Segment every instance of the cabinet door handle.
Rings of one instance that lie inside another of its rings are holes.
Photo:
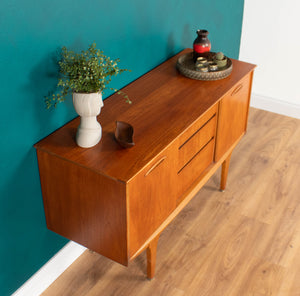
[[[147,176],[156,168],[166,159],[166,156],[164,156],[156,162],[145,174],[145,178]]]
[[[242,89],[243,85],[244,84],[239,84],[233,91],[231,95],[232,96],[236,94]]]

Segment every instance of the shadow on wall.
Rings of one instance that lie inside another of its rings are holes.
[[[6,159],[0,166],[6,174],[2,178],[4,182],[0,184],[1,197],[0,216],[0,232],[4,242],[0,241],[1,267],[8,267],[0,278],[0,287],[8,287],[13,283],[14,287],[21,285],[35,272],[50,258],[68,241],[46,229],[37,160],[33,144],[76,116],[70,100],[53,111],[46,110],[44,100],[47,90],[56,89],[58,71],[57,66],[58,55],[57,50],[38,61],[32,58],[32,66],[29,71],[25,73],[26,77],[22,77],[25,82],[17,91],[20,95],[11,103],[12,108],[16,114],[11,128],[11,132],[4,134],[5,138]]]
[[[43,206],[38,175],[38,169],[35,149],[32,147],[24,156],[19,162],[13,174],[7,180],[2,192],[4,200],[10,201],[2,204],[0,209],[1,225],[1,236],[5,238],[5,243],[0,245],[0,252],[5,255],[5,262],[0,263],[3,268],[6,266],[18,266],[17,270],[10,268],[6,269],[1,278],[3,285],[10,283],[12,278],[17,282],[20,287],[28,277],[28,273],[34,274],[45,262],[41,262],[41,258],[49,258],[57,252],[57,245],[64,246],[67,240],[58,236],[47,229],[44,216]],[[30,266],[22,263],[27,261],[26,256],[31,257]],[[16,245],[16,237],[19,243]]]
[[[166,59],[168,59],[175,55],[181,50],[187,48],[192,48],[193,42],[193,33],[191,29],[189,24],[185,24],[183,28],[183,31],[181,37],[181,47],[178,51],[178,46],[177,48],[175,47],[176,41],[176,39],[173,32],[170,33],[168,37],[168,40],[166,50]],[[196,38],[195,36],[194,40]]]
[[[34,65],[29,73],[29,83],[23,87],[22,91],[26,92],[27,96],[31,98],[32,102],[34,118],[32,118],[36,123],[39,128],[37,131],[36,139],[39,140],[55,130],[76,116],[70,96],[63,104],[59,104],[56,109],[47,110],[44,101],[45,97],[57,91],[57,85],[59,74],[59,69],[58,62],[60,58],[61,49],[57,48],[55,51],[47,55]]]
[[[196,38],[196,32],[193,32],[189,24],[185,24],[183,30],[181,38],[181,43],[184,49],[185,48],[192,48],[194,39]]]

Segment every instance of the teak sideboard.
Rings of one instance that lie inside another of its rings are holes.
[[[53,231],[115,261],[127,266],[128,262],[147,249],[147,276],[151,279],[154,275],[157,242],[161,232],[177,215],[222,164],[222,172],[220,189],[225,189],[231,153],[246,131],[252,80],[255,65],[232,59],[233,69],[229,77],[216,81],[199,81],[184,77],[176,69],[176,61],[180,55],[192,51],[187,49],[155,68],[127,86],[123,90],[134,102],[129,106],[120,95],[114,94],[104,101],[104,107],[98,119],[102,127],[102,139],[96,146],[86,149],[78,147],[75,142],[75,134],[81,119],[76,118],[36,144],[45,213],[48,228]],[[115,120],[129,122],[134,128],[134,138],[135,146],[129,149],[122,149],[114,138]]]

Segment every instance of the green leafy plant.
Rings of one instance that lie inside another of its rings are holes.
[[[68,95],[74,92],[81,93],[86,93],[103,92],[107,88],[116,92],[124,97],[127,103],[131,104],[131,101],[125,93],[119,90],[112,88],[108,88],[108,85],[113,77],[129,69],[121,69],[118,67],[119,59],[112,60],[108,57],[100,50],[96,48],[96,43],[94,43],[85,51],[81,51],[81,53],[76,53],[62,46],[61,59],[58,63],[60,75],[58,81],[57,87],[60,89],[58,94],[53,93],[45,97],[46,108],[56,107],[58,103],[65,101],[67,96]]]

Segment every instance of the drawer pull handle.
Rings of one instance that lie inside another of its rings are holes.
[[[198,132],[212,120],[216,115],[216,113],[212,115],[201,127],[188,138],[184,143],[179,146],[178,150],[179,150],[193,138]]]
[[[147,176],[156,168],[166,159],[166,156],[164,156],[156,162],[150,169],[146,172],[145,177]]]
[[[179,174],[180,174],[183,169],[189,164],[190,164],[195,157],[203,150],[207,147],[210,142],[214,140],[214,136],[198,151],[182,168],[176,173]]]
[[[243,85],[244,84],[239,84],[233,91],[231,95],[232,96],[236,94],[242,89]]]

